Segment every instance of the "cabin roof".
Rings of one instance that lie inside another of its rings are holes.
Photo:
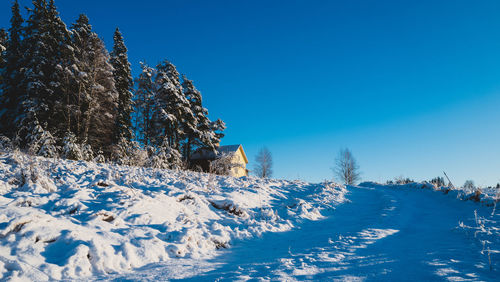
[[[237,151],[241,145],[239,144],[235,145],[227,145],[218,147],[217,151],[220,153],[233,153]]]
[[[232,154],[237,152],[240,148],[241,146],[241,151],[243,156],[246,163],[248,163],[248,160],[244,151],[241,144],[237,144],[235,145],[231,145],[219,146],[216,153],[212,151],[203,148],[196,151],[192,154],[191,159],[195,160],[204,159],[214,159],[216,158],[216,154],[218,155],[223,154]]]

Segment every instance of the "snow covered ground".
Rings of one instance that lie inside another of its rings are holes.
[[[470,201],[464,201],[452,196],[426,189],[415,189],[407,186],[391,187],[381,185],[376,187],[349,187],[348,202],[340,205],[334,210],[325,210],[326,219],[304,222],[299,228],[280,233],[266,233],[262,237],[236,243],[231,249],[223,250],[223,254],[202,263],[214,268],[187,280],[198,281],[272,280],[287,281],[375,281],[498,281],[500,264],[499,215],[498,210]],[[146,267],[127,277],[129,279],[146,281],[161,277],[168,269],[159,264],[152,267]],[[481,227],[476,226],[475,212],[479,216],[489,220],[489,230],[481,234]],[[491,264],[487,252],[483,250],[482,238],[489,240]],[[472,229],[463,228],[469,225]]]
[[[181,172],[31,157],[20,153],[0,153],[0,280],[27,280],[36,281],[70,279],[103,279],[132,277],[136,273],[139,280],[151,274],[161,280],[190,277],[215,269],[218,264],[209,261],[222,255],[222,249],[232,249],[240,243],[267,233],[293,230],[304,222],[323,218],[321,212],[332,208],[345,200],[346,189],[332,183],[310,184],[298,181],[287,181],[224,177],[200,173]]]
[[[441,188],[437,189],[427,184],[387,185],[364,183],[358,187],[342,188],[331,183],[311,184],[302,182],[223,177],[196,173],[178,172],[28,157],[21,154],[1,154],[0,162],[0,280],[128,280],[148,281],[157,280],[227,281],[242,280],[328,280],[426,281],[438,280],[459,281],[497,281],[500,276],[500,215],[495,203],[499,191],[491,190],[479,195]]]

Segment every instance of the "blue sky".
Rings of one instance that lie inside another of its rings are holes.
[[[492,185],[500,181],[500,16],[500,1],[207,1],[70,1],[60,0],[55,2],[68,26],[81,13],[86,13],[95,29],[111,49],[113,29],[118,26],[123,32],[136,75],[141,59],[153,64],[165,58],[170,60],[194,82],[201,91],[212,118],[222,118],[228,126],[223,144],[242,143],[252,163],[259,147],[266,146],[273,152],[275,177],[319,181],[333,178],[331,168],[340,147],[349,147],[357,158],[365,180],[385,181],[400,175],[421,180],[441,175],[444,169],[457,185],[471,178],[479,185]],[[0,3],[0,25],[8,28],[10,15],[10,0]],[[29,1],[19,1],[23,6],[29,5]]]

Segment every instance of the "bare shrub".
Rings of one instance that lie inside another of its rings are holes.
[[[333,168],[334,173],[339,179],[339,180],[348,185],[352,185],[360,180],[360,176],[359,167],[351,151],[347,148],[340,150],[337,158],[335,164],[335,168]]]
[[[268,178],[272,176],[273,170],[272,171],[273,162],[271,152],[265,147],[261,149],[256,157],[256,161],[254,173],[257,176],[263,178]]]
[[[397,184],[402,185],[412,183],[416,182],[415,181],[407,177],[406,178],[403,176],[398,176],[400,177],[396,177],[394,181]]]
[[[439,177],[439,176],[435,178],[434,178],[429,182],[433,184],[437,187],[444,187],[446,185],[443,177]]]
[[[215,208],[220,210],[224,210],[231,214],[238,216],[243,216],[245,213],[242,209],[238,207],[233,204],[227,203],[218,203],[210,201],[210,204]]]

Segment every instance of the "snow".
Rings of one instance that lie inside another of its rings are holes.
[[[18,152],[0,153],[0,259],[0,280],[28,280],[37,281],[99,277],[106,279],[132,273],[139,269],[156,269],[156,274],[171,278],[184,278],[215,269],[218,264],[206,262],[221,255],[224,249],[270,232],[282,232],[295,229],[306,221],[323,219],[322,211],[333,208],[345,200],[346,189],[332,183],[310,184],[305,182],[217,176],[208,174],[122,166],[28,156]]]
[[[224,254],[206,262],[214,266],[212,270],[205,270],[186,280],[221,281],[250,280],[293,281],[362,281],[366,280],[391,281],[412,280],[416,281],[449,280],[453,281],[468,280],[481,280],[492,281],[498,277],[499,257],[492,252],[492,267],[490,271],[488,259],[482,252],[482,246],[473,233],[458,226],[460,220],[470,225],[475,224],[474,211],[481,216],[490,216],[493,208],[470,201],[465,201],[426,189],[416,189],[409,187],[393,187],[380,185],[376,187],[348,187],[347,201],[333,209],[322,210],[324,217],[319,221],[305,221],[297,228],[287,232],[277,233],[266,233],[261,237],[235,243],[231,249],[223,250]],[[150,268],[144,268],[127,277],[134,280],[144,280],[165,277],[155,275]],[[489,246],[493,250],[499,250],[498,229],[488,237],[494,242]],[[499,218],[496,210],[494,218]],[[496,222],[492,227],[499,227]]]
[[[15,152],[0,154],[0,280],[112,280],[143,281],[180,279],[198,281],[245,281],[249,280],[326,281],[405,280],[498,281],[500,265],[500,232],[497,190],[483,190],[479,196],[476,192],[438,188],[426,183],[413,183],[405,185],[385,185],[374,183],[343,187],[330,183],[313,184],[297,181],[223,177],[207,174],[50,159],[32,157]]]
[[[454,196],[459,199],[466,200],[470,200],[481,203],[482,205],[491,206],[495,206],[500,200],[500,189],[490,187],[486,188],[478,188],[470,189],[459,187],[437,186],[431,183],[425,182],[413,182],[406,184],[382,184],[374,182],[364,182],[358,185],[365,187],[380,188],[389,187],[395,189],[426,189],[444,193],[445,194]]]

